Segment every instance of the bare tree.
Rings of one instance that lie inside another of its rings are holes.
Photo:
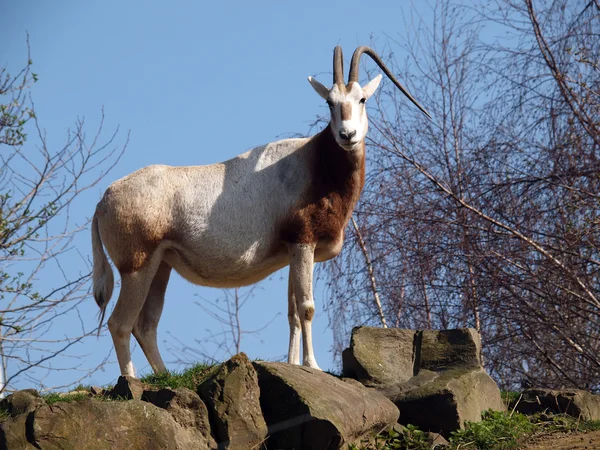
[[[31,70],[33,61],[29,58],[20,73],[11,76],[6,68],[0,69],[0,354],[2,359],[0,395],[21,379],[45,388],[45,376],[52,370],[75,370],[76,375],[64,383],[76,382],[96,368],[84,366],[80,353],[73,347],[94,331],[88,329],[79,316],[79,305],[88,298],[90,269],[87,259],[72,245],[76,236],[87,229],[88,222],[78,203],[81,194],[97,184],[117,162],[126,145],[116,145],[117,130],[102,142],[103,116],[95,133],[89,138],[85,135],[84,119],[77,120],[73,129],[67,131],[63,145],[56,148],[50,146],[45,132],[40,125],[29,90],[38,77]],[[44,288],[40,287],[41,279],[45,279]]]
[[[377,109],[372,116],[369,150],[372,162],[365,192],[354,216],[363,237],[349,240],[339,261],[329,265],[332,318],[336,317],[335,342],[338,353],[347,342],[350,326],[381,323],[372,304],[372,278],[376,279],[383,312],[388,323],[409,328],[475,327],[482,332],[487,367],[504,387],[517,387],[523,379],[548,386],[570,386],[600,390],[599,264],[598,243],[599,232],[600,72],[600,9],[596,1],[567,1],[497,0],[475,9],[452,5],[448,0],[435,3],[433,24],[426,24],[418,17],[409,18],[402,44],[391,40],[386,46],[390,62],[425,103],[435,118],[433,122],[424,121],[385,87],[379,94]],[[409,56],[403,63],[394,59],[391,49],[400,45]],[[371,261],[365,265],[363,246],[367,248]]]
[[[205,314],[212,318],[217,325],[217,329],[206,329],[202,338],[195,338],[193,346],[186,344],[170,333],[170,341],[165,342],[170,351],[175,357],[175,363],[187,365],[202,361],[210,363],[216,363],[232,356],[243,350],[242,341],[244,336],[251,336],[260,340],[260,333],[270,325],[280,313],[276,314],[262,325],[253,329],[246,329],[242,324],[241,314],[246,302],[254,297],[258,284],[246,289],[238,288],[222,290],[223,296],[215,299],[209,299],[203,298],[195,303]]]

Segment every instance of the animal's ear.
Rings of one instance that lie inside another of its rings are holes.
[[[327,100],[329,95],[329,89],[311,76],[307,77],[311,85],[315,90],[323,99]]]
[[[382,78],[382,74],[379,74],[365,85],[362,90],[365,97],[367,99],[371,97],[378,87]]]

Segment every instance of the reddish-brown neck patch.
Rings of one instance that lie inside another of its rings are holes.
[[[295,211],[283,223],[281,228],[282,240],[289,243],[309,243],[316,244],[322,241],[337,241],[341,235],[348,221],[364,185],[365,173],[365,161],[364,140],[361,144],[362,148],[349,153],[339,146],[333,136],[329,125],[312,140],[314,154],[312,171],[313,175],[311,185]]]

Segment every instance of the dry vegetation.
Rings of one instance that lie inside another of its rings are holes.
[[[408,16],[400,42],[373,43],[433,114],[434,121],[426,121],[389,86],[383,86],[370,116],[369,153],[370,163],[365,191],[354,215],[357,227],[350,227],[342,255],[327,265],[329,309],[337,356],[346,345],[352,327],[362,324],[422,329],[473,327],[482,333],[486,368],[503,388],[516,389],[529,383],[546,387],[574,387],[600,391],[600,251],[600,3],[595,0],[497,0],[474,6],[454,6],[452,2],[440,0],[433,6],[434,23]],[[407,61],[396,60],[393,51],[399,46],[408,52]]]

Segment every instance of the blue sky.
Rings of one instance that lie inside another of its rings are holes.
[[[97,126],[102,107],[106,115],[106,137],[117,125],[131,132],[128,150],[116,168],[98,186],[87,192],[71,215],[83,219],[91,217],[96,203],[111,182],[149,164],[200,165],[225,160],[256,146],[298,133],[307,133],[316,115],[325,112],[324,103],[305,79],[310,74],[330,86],[333,46],[343,45],[347,62],[355,47],[373,41],[383,46],[388,36],[401,41],[411,2],[394,0],[372,3],[354,1],[286,2],[115,1],[90,2],[77,0],[46,1],[0,0],[0,64],[16,72],[26,60],[26,33],[29,33],[34,69],[40,77],[32,92],[40,122],[47,131],[50,143],[59,144],[77,116],[86,118],[90,132]],[[273,359],[286,355],[288,339],[287,308],[287,269],[265,280],[244,309],[242,320],[244,328],[257,328],[279,313],[274,322],[257,337],[245,336],[241,348],[253,358]],[[194,347],[194,339],[201,339],[206,330],[219,327],[194,301],[222,296],[221,291],[194,286],[173,275],[168,289],[164,313],[159,328],[159,345],[169,368],[177,368],[163,341],[169,333]],[[332,334],[323,309],[323,283],[318,281],[314,291],[317,310],[314,325],[316,359],[323,369],[334,369],[331,352]],[[111,338],[106,331],[100,339],[90,338],[83,345],[90,366],[112,348]],[[112,382],[118,376],[118,366],[110,363],[105,371],[94,374],[88,383],[101,384]],[[85,322],[95,323],[97,307],[91,298],[82,311]],[[147,373],[150,368],[138,348],[133,355],[138,372]],[[87,232],[75,243],[83,256],[92,254]],[[431,15],[428,6],[416,6],[425,17]],[[47,279],[39,279],[40,286],[51,287]],[[116,293],[108,309],[114,307]]]

